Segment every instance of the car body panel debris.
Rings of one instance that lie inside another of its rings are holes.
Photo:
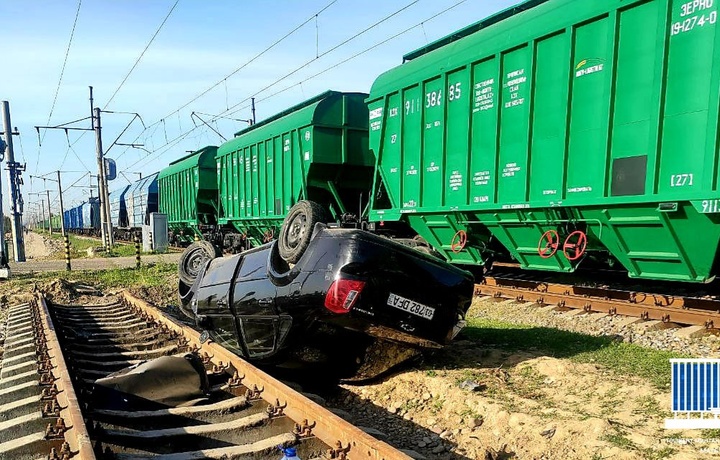
[[[139,363],[116,372],[95,381],[93,392],[95,407],[111,410],[148,410],[153,408],[176,407],[192,405],[205,399],[210,390],[207,373],[200,358],[192,353],[184,356],[165,356]]]

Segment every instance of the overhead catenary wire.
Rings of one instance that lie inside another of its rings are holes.
[[[69,39],[64,58],[58,82],[46,125],[49,125],[55,108],[64,73],[68,59],[75,32],[80,10],[82,4],[82,0],[78,0],[78,4]],[[41,141],[38,147],[38,152],[35,170],[37,170],[39,163],[42,143]]]
[[[344,59],[309,77],[300,82],[296,83],[265,97],[259,100],[266,100],[270,98],[310,80],[354,59],[405,34],[446,13],[466,2],[468,0],[461,0],[419,22],[349,57]],[[190,134],[202,126],[196,126],[168,141],[156,149],[151,154],[132,163],[128,168],[132,168],[141,163],[143,166],[170,150]],[[313,58],[309,62],[281,77],[257,92],[252,96],[244,99],[223,112],[213,116],[212,122],[226,115],[230,115],[248,107],[248,106],[237,108],[242,104],[247,102],[254,97],[279,83],[317,59]],[[341,43],[345,44],[354,38],[383,22],[383,19],[347,40]],[[332,48],[337,49],[341,44]]]
[[[123,86],[134,70],[165,24],[179,2],[179,0],[176,0],[164,19],[142,51],[130,69],[105,105],[103,111],[108,112],[106,109]],[[69,145],[73,146],[76,144],[85,136],[86,132],[83,132],[77,139]],[[123,112],[114,112],[117,113],[125,113]]]
[[[279,78],[255,93],[255,95],[263,92],[288,78],[319,59],[333,52],[376,27],[394,17],[419,2],[421,0],[414,0],[399,9],[377,21],[371,25],[320,54],[320,55],[309,60],[304,63],[297,68]],[[188,131],[168,141],[166,136],[166,143],[153,151],[153,155],[159,150],[170,144],[176,145],[180,141],[199,127],[195,126]],[[254,95],[243,100],[228,109],[215,116],[209,121],[214,121],[228,113],[234,113],[233,109],[250,100]],[[153,159],[151,154],[145,158],[141,158],[129,166],[131,168],[146,159],[149,160],[142,164],[146,164]],[[443,13],[466,1],[462,0],[460,2],[440,13],[425,20],[430,20]],[[347,58],[343,63],[349,61]],[[418,25],[414,25],[410,30]]]
[[[104,106],[103,110],[107,109],[107,108],[124,85],[143,57],[153,42],[160,32],[175,9],[179,2],[179,0],[176,0],[175,2],[149,41],[140,54],[133,65],[123,79]]]
[[[83,173],[83,175],[77,180],[70,185],[63,188],[71,188],[75,186],[79,182],[85,178],[91,172],[87,171],[59,171],[62,173]],[[54,199],[50,203],[51,208],[55,203],[59,202],[59,196],[57,192],[51,189],[47,189],[54,195],[55,195]],[[35,179],[39,180],[43,180],[44,184],[48,180],[55,182],[58,182],[53,179],[40,176],[30,176],[31,180]],[[58,171],[51,171],[53,172],[46,173],[45,176],[51,174],[56,174]]]
[[[423,26],[424,22],[429,21],[447,12],[468,0],[462,0],[418,24],[407,28],[402,31],[355,54],[333,65],[328,67],[323,70],[308,77],[302,81],[286,87],[265,97],[256,100],[256,102],[261,102],[271,98],[280,94],[303,83],[315,78],[366,53],[420,26]],[[230,113],[231,114],[249,107],[250,106],[244,106],[235,111]]]
[[[322,53],[318,56],[306,62],[258,91],[252,96],[244,99],[223,112],[221,114],[232,114],[237,112],[236,108],[240,105],[248,101],[252,98],[290,77],[311,64],[315,61],[329,54],[369,31],[419,2],[421,0],[415,0],[392,13],[338,44]],[[375,45],[340,63],[341,64],[395,38],[417,27],[422,23],[411,27],[391,37],[387,40]],[[292,86],[298,86],[316,76],[308,78]],[[444,11],[443,13],[462,3],[467,0],[463,0]],[[434,16],[424,21],[431,20]],[[337,67],[335,64],[332,68]]]
[[[214,89],[221,85],[226,84],[227,80],[235,75],[271,50],[291,36],[303,27],[317,18],[321,14],[335,4],[339,0],[333,0],[311,16],[278,39],[238,67],[215,83],[198,94],[177,108],[148,126],[136,137],[133,143],[137,141],[149,128],[162,123],[164,124],[166,119],[175,114],[179,114],[179,112],[207,94]],[[129,149],[126,149],[117,157],[118,159],[126,153]],[[227,88],[225,85],[226,94],[227,99]]]
[[[23,163],[26,163],[26,159],[23,146],[22,137],[21,135],[18,135],[19,144],[20,148],[21,156]]]

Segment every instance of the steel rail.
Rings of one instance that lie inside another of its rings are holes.
[[[410,460],[411,457],[384,442],[378,440],[264,372],[258,369],[223,347],[211,341],[202,341],[198,332],[169,318],[148,303],[124,290],[123,295],[128,305],[140,311],[150,319],[178,333],[188,341],[188,345],[200,353],[209,355],[214,362],[232,366],[240,375],[244,375],[243,386],[261,389],[260,397],[271,405],[283,407],[283,413],[297,424],[298,429],[310,429],[312,435],[329,446],[335,446],[334,451],[330,453],[330,458],[346,458],[350,460]]]
[[[511,278],[486,277],[483,281],[475,286],[475,294],[496,297],[512,298],[517,300],[574,309],[582,309],[588,312],[599,312],[614,315],[632,316],[647,320],[659,320],[665,323],[673,323],[703,326],[707,329],[720,328],[720,300],[697,298],[685,296],[655,294],[651,293],[616,290],[606,287],[587,287]]]
[[[61,349],[55,326],[50,316],[46,301],[42,294],[37,294],[37,303],[39,315],[39,323],[44,333],[46,347],[51,367],[50,372],[57,390],[56,400],[60,407],[60,418],[67,428],[62,435],[70,448],[70,454],[74,460],[95,460],[96,458],[87,428],[85,424],[78,399],[74,389],[69,370]],[[50,460],[54,460],[51,455]]]

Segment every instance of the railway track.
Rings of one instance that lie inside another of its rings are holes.
[[[560,308],[581,309],[587,312],[595,312],[636,317],[646,320],[657,320],[666,323],[701,326],[709,330],[720,329],[720,300],[710,296],[696,297],[688,295],[671,295],[619,289],[606,286],[593,287],[547,282],[516,277],[494,276],[486,276],[483,281],[475,286],[475,294],[535,303],[542,305],[555,305]]]
[[[5,346],[0,373],[0,458],[67,460],[115,459],[134,460],[148,458],[167,460],[246,458],[280,458],[279,445],[296,447],[299,458],[358,459],[376,460],[409,459],[408,455],[373,437],[279,381],[244,361],[221,346],[208,340],[192,329],[166,316],[141,299],[125,294],[122,300],[105,305],[51,305],[40,295],[33,303],[12,307],[7,324]],[[210,389],[201,404],[172,407],[152,407],[128,410],[107,407],[95,381],[123,368],[155,357],[193,354],[206,367]]]

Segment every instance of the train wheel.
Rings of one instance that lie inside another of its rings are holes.
[[[208,261],[213,259],[219,255],[213,244],[207,241],[199,241],[191,244],[182,254],[179,263],[179,277],[187,286],[192,286],[200,271]]]
[[[325,211],[318,203],[311,201],[304,200],[296,203],[290,210],[284,221],[279,235],[278,248],[281,257],[289,263],[296,263],[301,257],[307,248],[311,238],[313,229],[316,223],[325,221]]]

